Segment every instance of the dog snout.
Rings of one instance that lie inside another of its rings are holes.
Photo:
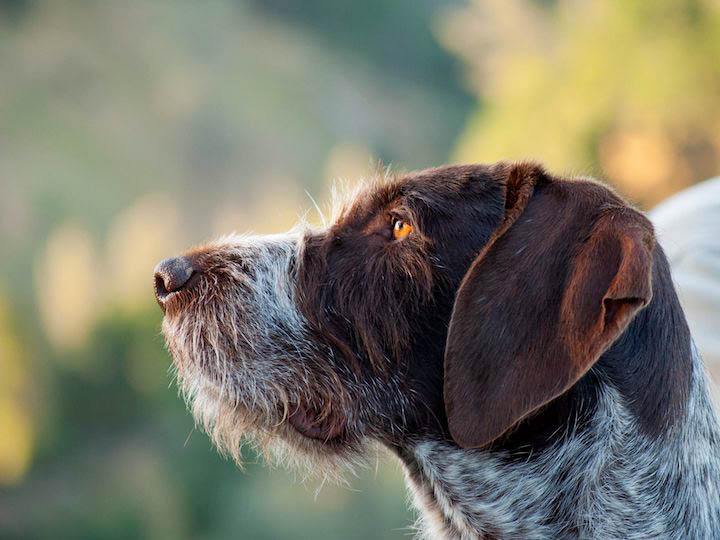
[[[154,274],[155,284],[155,292],[157,300],[161,306],[175,293],[188,287],[192,277],[198,273],[198,269],[189,257],[182,257],[167,258],[160,262],[155,268]]]

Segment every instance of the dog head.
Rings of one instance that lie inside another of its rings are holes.
[[[323,229],[298,228],[284,235],[225,238],[159,264],[156,270],[156,295],[165,312],[163,331],[176,367],[179,384],[196,418],[220,448],[237,457],[244,436],[277,455],[339,462],[360,454],[367,440],[398,446],[406,439],[430,435],[454,439],[461,447],[476,448],[491,443],[575,385],[652,297],[653,232],[647,220],[604,186],[589,180],[559,180],[532,163],[499,163],[494,165],[450,166],[374,181],[341,207],[331,224]]]

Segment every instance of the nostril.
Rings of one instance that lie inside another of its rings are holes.
[[[163,260],[156,266],[154,275],[156,296],[160,302],[172,293],[181,290],[185,287],[192,276],[198,272],[188,257],[178,257]]]
[[[158,272],[156,272],[154,277],[155,281],[155,290],[157,296],[166,296],[169,292],[165,284],[164,276]]]

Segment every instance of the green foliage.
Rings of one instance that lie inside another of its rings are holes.
[[[503,158],[537,158],[556,170],[604,174],[627,193],[649,204],[688,184],[715,175],[720,167],[720,140],[717,128],[720,122],[720,9],[715,1],[694,0],[558,2],[541,8],[532,2],[517,0],[509,2],[477,2],[445,19],[441,34],[445,43],[464,57],[469,65],[469,77],[482,104],[470,118],[455,155],[462,161],[490,161]]]

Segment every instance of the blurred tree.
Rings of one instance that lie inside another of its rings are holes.
[[[30,387],[31,374],[24,357],[24,352],[13,330],[10,318],[10,307],[2,294],[0,294],[0,435],[0,487],[17,483],[21,480],[32,462],[34,440]]]
[[[0,0],[0,16],[5,15],[12,21],[16,22],[29,11],[33,0]]]
[[[683,186],[717,173],[720,166],[720,6],[715,0],[638,0],[535,2],[528,0],[476,0],[468,7],[447,13],[439,25],[439,39],[466,61],[469,81],[481,104],[469,120],[456,150],[455,158],[462,161],[488,161],[505,158],[538,158],[555,170],[598,173],[606,176],[634,199],[650,205]]]
[[[383,0],[367,0],[360,2],[353,0],[305,0],[301,2],[293,0],[252,0],[252,4],[258,9],[277,18],[289,20],[310,29],[317,35],[325,40],[331,48],[350,52],[386,70],[394,76],[418,84],[430,84],[441,93],[451,95],[458,100],[468,101],[469,97],[460,84],[458,77],[460,67],[448,53],[438,46],[428,23],[434,16],[438,8],[461,4],[461,0],[397,0],[390,2]]]

